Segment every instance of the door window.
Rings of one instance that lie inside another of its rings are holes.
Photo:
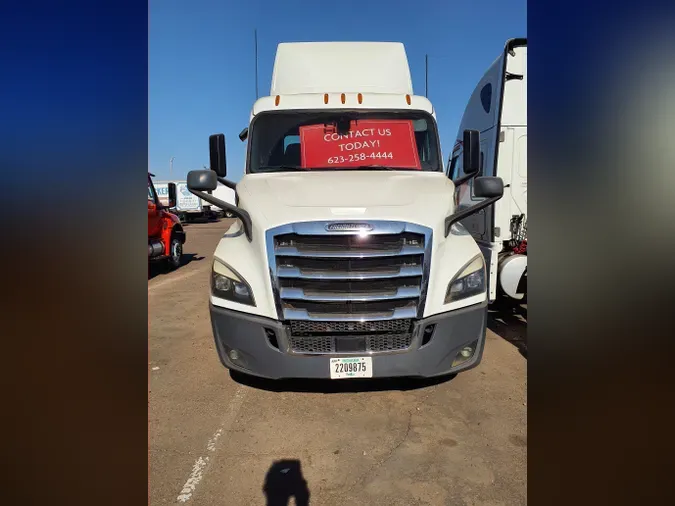
[[[150,180],[148,182],[148,202],[157,203],[157,200],[155,190]]]
[[[461,148],[454,152],[452,157],[449,163],[449,167],[447,172],[449,179],[456,179],[465,175],[463,168],[463,163],[462,150]],[[480,153],[480,162],[478,176],[482,176],[484,173],[484,153],[482,150]]]
[[[481,102],[482,106],[486,113],[490,113],[492,98],[492,83],[487,83],[481,90],[480,94]]]
[[[463,164],[462,149],[460,148],[453,152],[453,154],[449,166],[448,174],[451,179],[456,179],[464,175]]]

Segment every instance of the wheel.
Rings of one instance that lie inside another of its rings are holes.
[[[176,237],[172,237],[170,244],[170,254],[168,260],[169,265],[173,270],[179,267],[181,263],[183,250],[182,242]]]

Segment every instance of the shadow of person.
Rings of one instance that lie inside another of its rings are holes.
[[[263,485],[263,491],[267,501],[266,506],[288,506],[292,496],[295,500],[296,506],[308,506],[310,494],[307,483],[302,474],[301,465],[299,460],[283,460],[274,462],[266,474],[265,481]]]
[[[170,274],[175,271],[169,268],[168,264],[164,261],[152,261],[148,263],[148,280],[152,279],[160,275],[165,275]],[[183,253],[181,259],[179,268],[183,267],[192,262],[204,260],[206,258],[197,254],[189,253]]]

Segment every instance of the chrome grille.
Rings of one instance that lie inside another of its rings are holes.
[[[305,222],[280,227],[267,232],[268,258],[279,318],[284,321],[341,322],[368,322],[412,319],[421,317],[425,300],[431,248],[431,230],[410,223],[373,221],[366,223],[373,228],[367,233],[345,232],[333,222]],[[375,348],[387,347],[380,343]],[[339,231],[327,231],[328,227]]]

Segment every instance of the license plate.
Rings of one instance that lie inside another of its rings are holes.
[[[330,358],[330,379],[370,378],[373,376],[372,357],[354,357],[346,358]]]

